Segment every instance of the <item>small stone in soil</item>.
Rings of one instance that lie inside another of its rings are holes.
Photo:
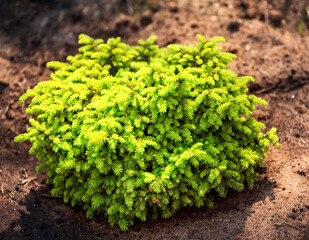
[[[230,22],[227,27],[228,30],[232,33],[234,33],[238,31],[240,26],[240,23],[236,21],[232,22]]]
[[[291,215],[290,218],[294,220],[297,218],[293,215]]]

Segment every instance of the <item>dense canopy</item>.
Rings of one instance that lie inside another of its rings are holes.
[[[262,160],[271,142],[279,147],[278,138],[274,128],[264,134],[261,130],[266,126],[250,116],[257,104],[267,105],[265,101],[253,95],[247,95],[248,90],[246,83],[255,80],[251,77],[239,77],[233,72],[228,70],[228,63],[234,59],[234,54],[224,52],[214,43],[224,41],[223,37],[215,37],[209,40],[199,35],[197,46],[170,45],[166,48],[159,48],[155,43],[156,37],[151,37],[144,41],[139,41],[139,46],[130,46],[121,42],[120,38],[110,39],[105,43],[102,39],[94,39],[81,33],[79,42],[82,46],[79,54],[67,58],[69,63],[49,62],[48,67],[56,70],[51,76],[51,80],[38,83],[34,88],[29,90],[20,98],[21,103],[33,96],[32,102],[25,112],[35,117],[29,120],[31,126],[27,132],[16,137],[16,141],[30,141],[33,145],[29,151],[43,162],[37,167],[38,171],[46,169],[48,174],[47,182],[53,185],[52,194],[64,197],[64,201],[83,206],[89,218],[100,212],[107,214],[110,224],[118,224],[122,230],[126,230],[136,217],[144,221],[148,216],[168,218],[183,206],[212,206],[214,191],[224,198],[229,189],[241,191],[247,183],[250,189],[258,178],[255,168],[262,165]]]

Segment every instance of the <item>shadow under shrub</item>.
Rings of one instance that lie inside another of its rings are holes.
[[[36,155],[42,162],[37,168],[38,172],[46,168],[48,175],[47,183],[53,184],[52,194],[64,196],[64,201],[73,205],[80,204],[87,212],[87,217],[93,217],[94,213],[105,212],[111,225],[118,224],[122,230],[127,230],[135,218],[145,221],[148,216],[169,218],[182,207],[207,205],[211,207],[213,198],[209,192],[214,189],[224,198],[230,189],[242,191],[246,183],[250,189],[259,178],[254,168],[261,165],[271,142],[279,147],[278,138],[274,128],[264,134],[261,130],[266,126],[250,117],[257,104],[267,105],[266,101],[253,95],[247,95],[248,90],[246,83],[255,80],[251,77],[239,77],[233,72],[228,70],[228,63],[234,59],[235,54],[220,52],[221,48],[214,43],[224,41],[223,37],[217,37],[207,40],[199,34],[197,46],[170,45],[166,48],[160,48],[154,44],[156,37],[151,37],[133,47],[111,38],[106,43],[101,39],[94,39],[81,33],[79,43],[83,45],[79,50],[80,54],[66,58],[69,63],[49,62],[47,67],[57,70],[51,74],[51,80],[41,82],[21,96],[20,103],[33,96],[26,113],[36,117],[29,120],[31,126],[27,132],[16,137],[15,141],[30,141],[32,146],[29,152]]]

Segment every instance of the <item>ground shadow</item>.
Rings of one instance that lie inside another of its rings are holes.
[[[225,200],[217,197],[214,209],[202,208],[186,208],[181,210],[173,217],[169,219],[148,220],[145,222],[138,222],[127,232],[122,232],[116,227],[113,228],[108,225],[106,218],[102,215],[97,216],[91,220],[87,220],[85,214],[81,209],[72,207],[63,203],[62,198],[54,198],[50,196],[49,187],[40,187],[37,191],[32,190],[19,205],[26,207],[26,211],[20,211],[20,218],[10,224],[8,228],[0,234],[0,239],[8,240],[13,239],[30,239],[34,240],[47,239],[113,239],[189,239],[235,239],[238,234],[242,233],[247,218],[252,213],[251,208],[254,203],[265,200],[266,198],[275,199],[273,188],[277,186],[275,182],[270,182],[265,178],[257,184],[252,191],[246,190],[240,193],[231,192]]]
[[[40,44],[43,37],[46,37],[47,31],[55,30],[58,26],[54,24],[55,22],[56,12],[59,12],[63,9],[68,9],[73,5],[71,0],[62,1],[54,0],[45,0],[41,1],[33,0],[21,0],[17,1],[3,0],[0,3],[0,31],[5,38],[7,39],[9,44],[14,44],[20,46],[19,51],[27,52],[36,49]]]
[[[56,51],[60,49],[66,49],[67,52],[74,52],[77,46],[77,37],[79,33],[84,32],[96,37],[108,38],[115,36],[121,36],[122,34],[119,28],[107,27],[107,24],[111,22],[122,12],[126,12],[126,1],[120,0],[103,0],[99,1],[95,0],[90,0],[85,3],[81,3],[81,1],[71,0],[45,0],[41,1],[37,0],[19,0],[15,1],[3,0],[0,3],[0,38],[3,50],[9,46],[13,46],[18,49],[13,60],[19,56],[24,57],[32,54],[39,50],[41,53],[45,51]]]

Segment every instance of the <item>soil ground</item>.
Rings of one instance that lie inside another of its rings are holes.
[[[64,1],[56,0],[1,0],[0,5],[0,239],[182,239],[309,239],[309,57],[308,4],[306,9],[306,0],[274,0],[264,1],[242,0],[229,0],[212,1],[208,0],[172,1],[68,0]],[[161,47],[171,43],[193,44],[197,42],[195,35],[201,34],[208,38],[218,35],[224,36],[228,42],[222,44],[224,50],[236,53],[237,57],[230,67],[238,74],[255,76],[256,81],[250,85],[250,93],[258,95],[269,102],[268,107],[258,107],[254,113],[255,117],[266,124],[268,128],[276,126],[282,147],[278,149],[271,147],[263,168],[259,169],[261,178],[252,191],[246,190],[240,193],[231,193],[224,199],[217,197],[214,208],[187,208],[180,210],[173,218],[138,222],[126,232],[122,232],[116,227],[110,227],[105,217],[100,215],[89,221],[82,210],[63,203],[62,198],[50,197],[50,187],[45,185],[46,175],[34,172],[38,162],[35,157],[28,154],[30,143],[17,144],[12,141],[17,134],[26,131],[28,117],[24,113],[26,106],[18,103],[19,96],[40,81],[48,80],[50,72],[46,67],[46,62],[53,60],[64,61],[67,55],[77,53],[77,37],[80,32],[102,38],[121,36],[124,42],[136,45],[137,39],[144,39],[153,34],[158,36],[158,43]],[[302,32],[297,28],[302,19],[304,24]]]

